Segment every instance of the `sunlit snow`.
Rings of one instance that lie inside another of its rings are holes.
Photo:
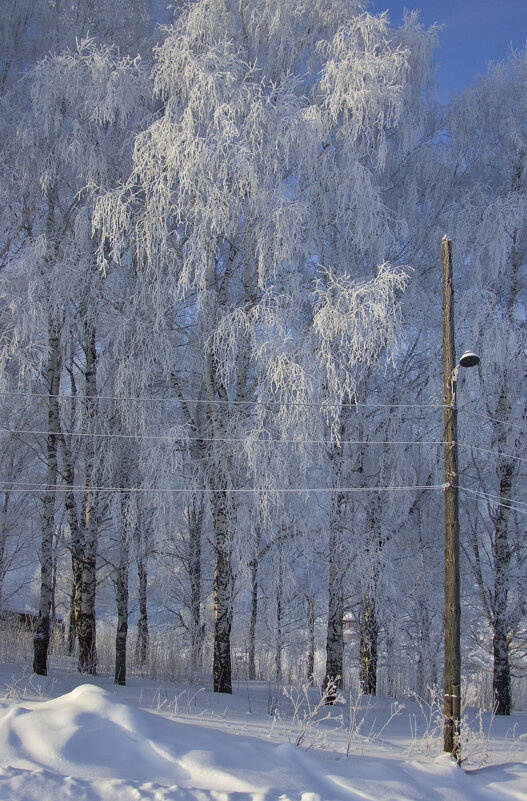
[[[0,675],[0,797],[10,801],[191,801],[424,801],[527,801],[527,714],[519,713],[506,720],[485,717],[477,724],[466,751],[467,769],[460,769],[441,751],[438,736],[415,702],[410,702],[383,728],[390,715],[390,701],[361,699],[356,711],[356,731],[350,725],[350,707],[356,702],[344,694],[345,704],[329,708],[329,720],[309,721],[309,710],[293,699],[306,700],[299,688],[279,703],[280,714],[268,715],[270,684],[239,682],[232,697],[214,695],[204,688],[164,684],[133,678],[127,687],[114,687],[109,678],[97,678],[87,684],[85,675],[55,673],[46,678],[13,674],[13,666],[2,665]],[[303,727],[306,735],[301,748],[294,744]],[[327,718],[327,706],[318,715]]]

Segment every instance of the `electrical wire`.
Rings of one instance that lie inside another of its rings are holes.
[[[385,404],[340,402],[330,403],[324,402],[292,401],[248,400],[244,401],[234,400],[214,400],[190,398],[185,398],[185,403],[194,404],[241,406],[253,405],[288,407],[302,407],[326,409],[337,408],[421,408],[425,409],[436,408],[445,408],[445,404],[441,403],[418,404],[414,403],[393,403]],[[46,400],[50,398],[65,400],[85,401],[94,400],[150,402],[171,403],[180,403],[179,398],[121,396],[101,395],[94,396],[72,395],[58,395],[39,393],[19,392],[0,390],[0,396],[37,398]]]
[[[458,446],[463,448],[468,449],[474,450],[479,452],[497,456],[503,458],[514,460],[518,461],[527,462],[527,458],[513,455],[509,453],[504,453],[490,449],[483,448],[472,444],[471,443],[459,442]]]
[[[49,432],[41,430],[19,429],[11,429],[3,428],[0,432],[19,435],[50,436],[57,436],[88,437],[108,439],[134,439],[164,441],[173,443],[186,442],[197,442],[246,443],[251,438],[228,438],[199,436],[193,437],[174,435],[137,434],[102,432]],[[384,441],[370,440],[340,440],[338,445],[444,445],[444,441],[432,441],[388,440]],[[319,439],[272,439],[253,439],[252,444],[264,445],[269,444],[311,444],[330,445],[335,444],[335,440]]]
[[[16,435],[46,436],[70,436],[76,438],[89,437],[101,439],[160,441],[170,443],[199,442],[238,443],[246,443],[251,440],[247,438],[233,438],[207,437],[203,436],[193,437],[166,434],[162,435],[101,432],[48,432],[43,430],[2,428],[0,432]],[[391,445],[400,446],[446,446],[444,440],[341,440],[338,444],[343,445],[371,446],[376,445],[387,446]],[[283,444],[301,445],[305,444],[330,445],[336,444],[334,440],[320,439],[291,439],[287,438],[281,439],[271,438],[267,439],[252,439],[252,445]],[[472,450],[483,453],[522,462],[527,462],[527,457],[523,457],[477,446],[472,443],[458,441],[458,447],[467,450]]]
[[[525,427],[503,420],[496,418],[462,407],[458,407],[458,411],[475,417],[505,426],[509,428],[521,431],[523,433],[527,433],[527,429]]]
[[[11,491],[24,491],[35,490],[45,492],[57,492],[80,491],[103,492],[155,493],[172,494],[212,494],[220,492],[226,492],[240,494],[282,494],[305,493],[330,493],[395,492],[429,490],[444,490],[444,485],[402,486],[358,487],[320,487],[278,488],[274,487],[262,488],[238,488],[218,489],[185,487],[185,488],[136,487],[69,485],[59,485],[51,487],[43,483],[25,482],[14,482],[0,481],[0,486]]]
[[[160,493],[167,495],[195,494],[202,495],[211,495],[217,492],[228,492],[232,494],[254,494],[267,495],[305,493],[309,494],[322,493],[362,493],[405,492],[445,490],[445,485],[421,485],[366,487],[314,487],[278,488],[274,487],[260,488],[233,488],[217,490],[208,488],[197,488],[189,487],[181,488],[98,486],[74,485],[59,485],[51,487],[45,484],[32,482],[14,482],[0,481],[0,487],[11,492],[24,492],[35,491],[43,493],[54,493],[58,494],[72,491],[109,492],[122,492],[140,494]],[[509,500],[502,497],[464,487],[458,485],[458,490],[470,496],[493,502],[502,507],[521,514],[527,514],[527,503]]]
[[[492,502],[500,506],[523,514],[527,514],[527,503],[515,500],[510,500],[500,496],[487,493],[461,486],[457,488],[462,492],[476,498]]]

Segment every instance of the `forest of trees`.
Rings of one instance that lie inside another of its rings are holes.
[[[67,622],[67,644],[83,673],[97,671],[96,622],[101,608],[115,616],[115,682],[126,682],[127,652],[147,671],[153,619],[163,622],[190,675],[211,675],[216,692],[230,692],[237,670],[252,679],[350,682],[352,667],[364,693],[426,693],[441,680],[443,619],[443,410],[441,336],[441,240],[445,233],[453,241],[456,345],[479,353],[480,365],[458,380],[459,480],[462,563],[463,672],[489,676],[496,713],[510,714],[515,680],[527,676],[526,399],[527,201],[527,51],[513,53],[446,106],[436,101],[433,55],[441,32],[424,29],[413,12],[397,30],[360,0],[204,0],[175,4],[153,0],[4,0],[0,30],[0,605],[38,613],[32,670],[46,675],[53,623],[60,614]]]

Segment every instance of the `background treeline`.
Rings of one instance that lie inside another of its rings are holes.
[[[215,691],[229,692],[235,675],[279,681],[336,679],[372,692],[425,694],[442,677],[443,419],[441,336],[441,238],[446,232],[454,244],[457,355],[468,346],[482,357],[479,366],[458,381],[464,673],[481,692],[474,700],[494,704],[501,715],[526,702],[526,479],[527,53],[514,53],[445,107],[435,100],[433,77],[437,30],[424,30],[414,13],[396,30],[359,0],[199,0],[171,8],[159,0],[4,0],[0,20],[0,601],[3,609],[38,614],[32,655],[34,672],[46,673],[55,619],[65,619],[65,647],[85,673],[97,671],[96,618],[114,616],[116,682],[126,682],[127,657],[144,672],[170,652],[180,674],[212,676]]]

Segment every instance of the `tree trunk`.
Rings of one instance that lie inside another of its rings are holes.
[[[136,660],[142,668],[148,660],[149,640],[147,597],[147,588],[148,580],[146,559],[143,555],[138,557],[137,561],[138,581],[139,615],[136,648]]]
[[[362,613],[360,617],[360,674],[359,679],[361,691],[368,695],[376,695],[377,689],[377,670],[378,648],[378,637],[379,629],[376,617],[374,602],[367,593],[363,600],[363,604]]]
[[[128,603],[129,591],[128,587],[129,569],[129,504],[130,500],[129,493],[121,491],[121,530],[119,556],[119,562],[117,567],[116,580],[117,625],[116,638],[115,664],[114,683],[120,685],[126,685],[127,653],[128,616]]]
[[[330,516],[329,547],[328,592],[328,617],[326,647],[326,668],[324,682],[326,688],[330,683],[342,688],[343,680],[343,663],[344,647],[343,624],[344,605],[343,594],[343,568],[344,560],[342,550],[343,519],[345,507],[345,497],[340,493],[332,493],[332,508]]]
[[[371,499],[369,511],[369,526],[367,550],[368,566],[367,582],[363,594],[361,612],[359,617],[360,637],[360,660],[359,681],[362,692],[369,695],[376,695],[377,691],[378,648],[379,625],[377,617],[376,601],[379,573],[379,558],[383,545],[379,530],[375,499]]]
[[[306,596],[307,612],[307,622],[308,638],[306,676],[307,681],[310,685],[314,684],[315,650],[315,602],[313,596]]]
[[[232,612],[234,581],[231,561],[232,557],[232,517],[233,513],[226,490],[213,493],[214,544],[215,566],[213,587],[214,597],[214,614],[215,624],[214,631],[213,684],[215,692],[232,693],[231,653],[230,642],[232,623]]]
[[[249,630],[248,655],[248,676],[250,680],[256,680],[255,640],[258,609],[258,558],[256,557],[250,562],[251,582],[251,612]]]
[[[47,675],[47,666],[50,637],[50,615],[53,587],[53,558],[54,518],[58,467],[57,462],[58,440],[60,432],[59,406],[60,370],[59,331],[55,322],[50,318],[48,322],[48,345],[49,349],[47,365],[48,411],[48,428],[46,458],[47,465],[46,490],[43,499],[43,513],[41,555],[41,580],[38,621],[34,641],[33,672],[39,675]]]
[[[416,626],[417,631],[416,636],[416,649],[417,653],[416,670],[416,692],[418,697],[422,699],[426,699],[427,686],[430,680],[427,669],[428,667],[428,662],[427,658],[430,652],[430,624],[428,615],[428,611],[424,605],[417,608],[416,615],[417,615]]]
[[[326,687],[331,681],[338,687],[342,686],[344,644],[343,639],[343,600],[342,583],[339,566],[330,562],[328,587],[329,595],[328,618],[326,648],[326,671],[324,681]]]
[[[508,636],[502,620],[496,620],[493,635],[493,685],[494,713],[497,715],[510,715],[512,706],[511,691]]]
[[[87,510],[86,516],[87,524],[87,533],[82,570],[80,617],[80,623],[78,633],[79,650],[78,669],[79,673],[87,673],[95,675],[97,666],[95,602],[96,594],[96,568],[97,544],[95,523],[91,521],[95,511],[91,505]]]
[[[79,652],[78,669],[80,673],[96,674],[97,661],[96,644],[96,623],[95,610],[96,588],[97,531],[96,507],[96,492],[93,487],[93,482],[95,467],[95,448],[94,439],[87,435],[85,444],[86,486],[84,501],[84,523],[85,537],[82,567],[80,621],[78,630]],[[86,363],[85,382],[86,426],[91,431],[95,423],[97,411],[96,396],[96,355],[95,332],[87,327],[85,353]]]
[[[200,673],[202,668],[203,630],[201,619],[202,574],[201,563],[201,535],[203,515],[203,499],[198,499],[188,511],[189,535],[189,549],[188,560],[190,584],[191,640],[191,670],[193,674]]]
[[[10,492],[6,489],[3,494],[3,501],[0,516],[1,520],[0,529],[0,610],[2,609],[3,597],[3,582],[5,571],[4,561],[5,547],[7,538],[8,530],[7,514],[9,505]]]
[[[260,548],[262,536],[262,529],[257,525],[255,541],[255,555],[249,564],[251,579],[251,612],[249,628],[248,647],[248,676],[250,680],[256,680],[256,630],[258,614],[258,574],[260,559]]]
[[[116,641],[115,662],[114,683],[122,686],[126,685],[127,659],[128,610],[128,565],[119,567],[116,583],[116,592],[118,619],[117,620]]]
[[[494,517],[495,534],[494,549],[494,566],[495,570],[493,616],[493,689],[494,709],[495,715],[511,715],[511,690],[507,617],[508,607],[509,573],[511,554],[508,536],[508,525],[510,513],[509,505],[512,495],[512,481],[514,470],[512,463],[508,462],[501,465],[500,490],[500,497],[502,501]]]
[[[77,627],[75,619],[75,614],[73,602],[73,595],[74,591],[73,582],[72,583],[72,588],[70,598],[70,605],[69,609],[66,642],[66,648],[68,656],[73,656],[75,649],[77,638]]]
[[[385,646],[386,644],[386,694],[389,698],[396,696],[395,667],[394,658],[395,650],[395,640],[393,631],[388,630],[386,633]]]
[[[63,476],[66,487],[65,496],[65,506],[71,541],[71,554],[72,576],[69,625],[67,643],[68,653],[73,656],[78,630],[80,625],[81,603],[82,568],[85,536],[84,531],[79,521],[78,517],[74,491],[74,469],[70,445],[65,435],[61,435],[61,444],[63,467]]]
[[[283,672],[283,639],[282,616],[282,596],[283,574],[282,549],[280,542],[278,548],[278,573],[276,587],[276,641],[275,664],[275,678],[278,683],[282,682]]]

